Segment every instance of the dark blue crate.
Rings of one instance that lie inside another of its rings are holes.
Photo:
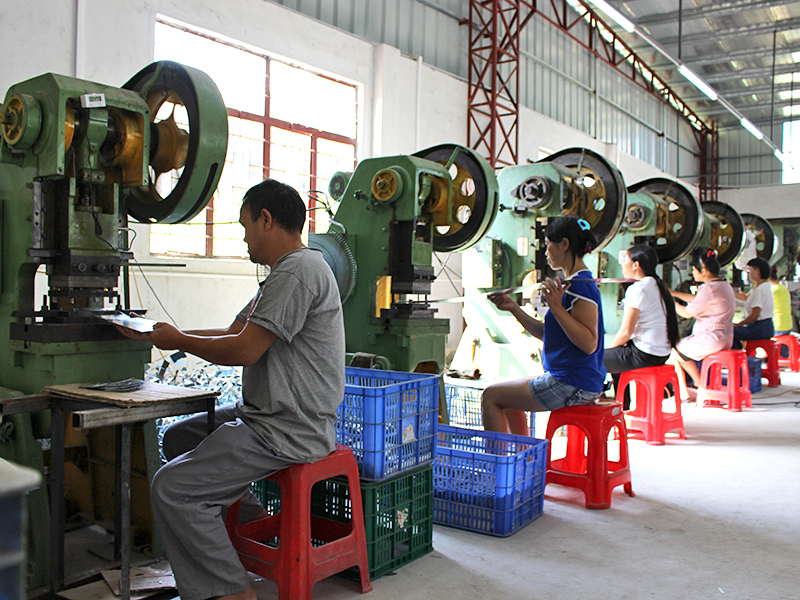
[[[467,429],[441,425],[439,429],[439,445],[433,466],[434,484],[434,523],[499,536],[508,536],[534,520],[543,513],[547,441],[528,437]]]
[[[762,359],[755,356],[747,356],[748,366],[750,389],[751,393],[762,391]]]
[[[755,356],[747,356],[749,383],[751,393],[761,392],[762,388],[762,359]],[[727,385],[727,369],[723,369],[721,376],[721,381],[722,385]]]
[[[435,458],[438,418],[439,376],[435,375],[346,367],[345,399],[337,410],[336,434],[338,443],[350,447],[357,460],[361,477],[367,480],[380,480],[430,462]]]
[[[466,385],[459,385],[446,381],[445,388],[449,425],[472,429],[483,429],[481,403],[482,387],[474,387]],[[529,424],[531,433],[533,433],[535,424],[535,412],[531,411],[529,415]]]

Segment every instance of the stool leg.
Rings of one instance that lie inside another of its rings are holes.
[[[620,459],[619,461],[622,468],[629,470],[629,458],[627,442],[627,433],[624,418],[618,426],[620,429]],[[635,495],[632,488],[632,484],[630,480],[628,480],[623,485],[624,492],[630,497],[634,497]],[[610,501],[610,493],[609,495],[609,503]]]
[[[742,409],[742,388],[745,377],[749,387],[749,370],[747,366],[747,360],[745,357],[744,364],[738,363],[734,368],[729,368],[729,379],[728,383],[730,391],[729,395],[728,410],[732,412],[740,412]]]
[[[352,522],[353,531],[358,545],[358,564],[362,593],[367,593],[373,590],[370,580],[370,575],[368,558],[366,546],[366,538],[359,478],[356,464],[354,459],[353,467],[347,475],[349,490],[350,490]]]
[[[280,554],[287,559],[283,561],[283,568],[279,571],[277,580],[279,600],[311,600],[311,591],[313,584],[308,581],[309,554],[311,537],[310,518],[310,497],[311,485],[304,481],[301,469],[290,467],[284,470],[285,480],[280,482],[282,498],[289,498],[285,490],[292,489],[297,496],[290,502],[281,501],[281,513],[282,511],[280,543],[285,548]]]
[[[587,460],[587,470],[589,477],[589,486],[586,492],[586,509],[606,509],[610,507],[611,491],[607,483],[608,445],[607,434],[604,439],[594,440],[590,434],[588,441],[589,448],[596,451],[590,451]],[[610,432],[601,427],[601,431]]]
[[[567,452],[564,461],[564,470],[575,473],[583,473],[588,471],[589,465],[587,464],[586,439],[584,432],[578,427],[567,425]]]
[[[768,379],[770,387],[776,387],[780,385],[780,372],[778,364],[778,350],[774,347],[772,351],[768,352]]]

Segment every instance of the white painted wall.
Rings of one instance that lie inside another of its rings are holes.
[[[154,25],[159,14],[254,47],[274,55],[359,84],[359,158],[409,153],[441,143],[466,144],[467,83],[427,66],[389,46],[372,44],[273,3],[258,0],[126,0],[30,0],[15,5],[13,13],[0,12],[0,52],[5,59],[0,74],[0,92],[17,82],[48,72],[55,72],[119,86],[153,59]],[[193,328],[226,326],[256,288],[255,267],[249,261],[176,259],[148,255],[148,226],[137,225],[138,236],[134,248],[138,262],[176,265],[184,262],[186,267],[147,267],[144,273],[168,312],[181,327]],[[620,168],[628,185],[664,173],[572,128],[524,108],[520,118],[520,157],[537,159],[539,145],[556,151],[566,147],[587,147],[602,153]],[[168,319],[139,272],[134,273],[132,305],[146,307],[153,318]],[[461,290],[459,254],[442,256],[457,273],[450,282],[443,274],[434,286],[434,297],[448,297]],[[451,319],[450,349],[457,345],[462,325],[459,306],[450,305],[439,313]]]
[[[718,199],[729,204],[741,213],[753,213],[767,219],[780,218],[795,218],[800,217],[800,184],[780,185],[734,189],[720,190],[718,194]]]

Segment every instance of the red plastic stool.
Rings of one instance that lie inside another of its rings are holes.
[[[759,348],[763,349],[767,356],[767,360],[766,377],[768,381],[768,387],[778,387],[780,384],[779,357],[779,349],[775,339],[763,339],[761,340],[747,340],[744,342],[746,352],[748,356],[756,356],[756,349]]]
[[[681,402],[679,394],[679,382],[674,365],[662,365],[622,372],[617,392],[617,401],[622,403],[626,389],[635,382],[636,396],[636,406],[625,414],[629,437],[645,439],[649,445],[665,445],[665,433],[678,429],[679,439],[686,439],[681,411]],[[675,407],[673,411],[665,413],[663,408],[664,400],[664,392],[671,383]]]
[[[227,510],[226,527],[244,568],[277,583],[279,600],[310,600],[314,583],[353,566],[359,567],[362,593],[371,591],[358,469],[355,458],[348,447],[337,445],[334,452],[314,463],[296,464],[277,472],[268,478],[279,484],[281,491],[281,508],[277,514],[246,524],[239,524],[239,500]],[[344,474],[348,479],[352,519],[350,523],[340,523],[311,514],[311,490],[316,482]],[[279,547],[268,546],[263,542],[279,537]],[[312,539],[327,542],[322,546],[312,547]]]
[[[741,411],[743,406],[752,408],[752,400],[749,382],[749,372],[745,350],[729,350],[717,352],[706,357],[702,360],[701,379],[697,396],[697,406],[721,406],[726,404],[729,411],[737,412]],[[728,373],[727,383],[722,383],[722,368],[727,369]]]
[[[800,343],[795,335],[788,334],[774,337],[778,351],[778,364],[779,368],[784,368],[794,372],[800,372]],[[787,346],[789,353],[789,358],[782,358],[780,353],[782,346]]]
[[[634,497],[628,460],[627,434],[621,402],[610,402],[562,408],[550,413],[545,437],[549,440],[547,456],[546,484],[554,483],[581,489],[585,495],[587,509],[606,509],[610,507],[612,488],[622,484],[628,496]],[[565,458],[551,460],[552,441],[555,430],[567,425],[567,449]],[[608,454],[609,435],[614,428],[619,446],[619,461],[609,461]]]

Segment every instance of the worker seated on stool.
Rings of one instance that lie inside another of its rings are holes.
[[[334,450],[336,409],[344,397],[344,326],[339,292],[334,276],[320,253],[304,246],[300,238],[307,210],[296,190],[271,178],[251,188],[245,195],[239,215],[251,262],[269,266],[271,270],[253,299],[227,328],[185,331],[160,322],[149,335],[121,329],[131,339],[152,341],[159,349],[187,351],[215,364],[243,366],[242,403],[217,408],[215,430],[206,437],[206,415],[199,415],[173,424],[164,435],[163,448],[169,462],[156,473],[151,490],[153,507],[182,600],[204,600],[211,597],[242,600],[256,600],[250,580],[228,536],[223,515],[226,508],[242,498],[243,521],[255,520],[265,511],[249,491],[250,484],[292,464],[318,461]]]
[[[752,283],[752,288],[749,294],[741,292],[736,293],[736,298],[745,302],[745,318],[734,326],[734,334],[733,349],[742,349],[742,341],[769,339],[775,334],[773,320],[773,309],[774,305],[772,287],[769,280],[770,272],[770,267],[767,261],[761,258],[754,258],[747,262],[749,278]]]
[[[791,308],[791,296],[789,291],[786,286],[780,283],[777,270],[777,265],[771,266],[770,283],[772,287],[773,297],[773,323],[775,330],[775,336],[788,335],[793,331],[793,324]],[[789,358],[789,350],[788,346],[781,346],[780,358]]]
[[[658,258],[654,248],[641,244],[633,246],[622,254],[621,264],[623,277],[637,280],[625,292],[623,317],[621,327],[610,346],[604,349],[604,365],[614,381],[615,393],[622,372],[665,364],[673,347],[680,338],[675,305],[669,289],[656,273]],[[630,395],[626,388],[624,403],[625,410],[630,409]]]
[[[730,350],[733,340],[733,316],[735,309],[735,297],[733,287],[720,276],[721,268],[715,251],[701,246],[693,251],[691,262],[693,278],[699,285],[697,295],[671,290],[672,296],[687,303],[686,306],[676,304],[676,311],[681,317],[695,319],[691,335],[680,340],[674,348],[672,357],[691,379],[696,387],[700,384],[700,373],[695,361],[699,361],[709,355],[719,351]]]
[[[549,265],[555,270],[562,270],[567,280],[547,278],[542,286],[542,292],[549,308],[543,323],[525,312],[507,293],[489,296],[499,309],[511,312],[525,329],[543,342],[543,366],[546,373],[537,377],[519,379],[487,386],[482,395],[483,422],[485,430],[522,435],[530,435],[524,411],[549,411],[569,406],[592,403],[602,392],[606,373],[603,363],[603,321],[599,290],[582,257],[592,251],[596,243],[587,221],[570,216],[555,218],[546,229],[546,254]]]

